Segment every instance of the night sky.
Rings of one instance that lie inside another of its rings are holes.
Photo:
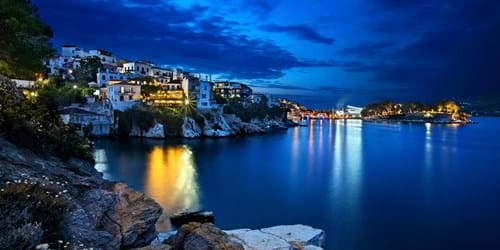
[[[265,92],[288,97],[312,107],[329,108],[344,104],[364,105],[368,102],[390,98],[399,101],[413,100],[432,101],[443,99],[500,94],[500,0],[439,0],[435,1],[399,0],[352,0],[346,1],[316,0],[290,1],[236,0],[214,1],[192,0],[165,1],[143,0],[76,0],[72,1],[34,0],[40,15],[54,30],[53,45],[74,44],[87,48],[100,48],[112,51],[119,57],[132,60],[143,59],[160,65],[181,66],[194,72],[211,73],[213,79],[229,79],[246,81],[258,92]]]

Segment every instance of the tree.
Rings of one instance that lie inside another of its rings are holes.
[[[49,26],[43,23],[37,14],[35,9],[30,0],[0,0],[0,73],[12,78],[35,79],[35,75],[39,73],[44,73],[45,69],[43,64],[43,60],[53,55],[54,51],[49,41],[53,34]]]
[[[79,83],[81,85],[86,85],[87,83],[92,81],[97,82],[97,74],[102,65],[100,58],[96,57],[88,57],[84,59],[83,59],[80,65],[80,68],[76,69],[73,74],[75,78],[75,81]]]

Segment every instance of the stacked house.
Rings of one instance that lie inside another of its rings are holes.
[[[59,111],[59,113],[64,123],[74,125],[81,134],[87,133],[92,136],[107,136],[111,134],[114,122],[113,109],[109,102],[104,101],[96,102],[90,100],[85,104],[75,104],[65,107]]]
[[[231,82],[227,81],[214,83],[206,79],[202,80],[197,76],[178,68],[164,68],[145,61],[128,61],[119,65],[115,56],[110,52],[102,49],[86,50],[74,45],[64,45],[59,56],[46,61],[47,70],[50,75],[60,74],[67,79],[72,79],[72,73],[81,67],[82,60],[89,57],[96,57],[100,59],[101,65],[96,76],[96,83],[88,83],[99,88],[102,99],[107,97],[114,110],[124,110],[142,102],[141,85],[150,84],[162,88],[156,93],[151,93],[145,101],[149,104],[160,106],[179,106],[188,104],[199,109],[212,109],[214,105],[214,96],[218,95],[224,98],[235,98],[246,101],[252,94],[252,89],[243,83]]]
[[[214,85],[213,90],[215,94],[227,99],[237,98],[242,100],[246,100],[248,98],[252,95],[252,89],[247,85],[242,83],[226,81],[218,81],[214,83]]]

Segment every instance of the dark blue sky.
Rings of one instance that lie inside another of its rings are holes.
[[[195,0],[162,1],[146,0],[34,0],[42,17],[54,30],[54,45],[75,44],[88,48],[98,47],[112,51],[121,58],[148,60],[158,64],[177,65],[199,72],[212,73],[216,78],[246,81],[258,91],[287,96],[310,106],[326,108],[348,103],[362,105],[372,101],[389,98],[400,100],[430,100],[500,94],[498,79],[500,70],[500,0],[353,0],[345,1],[317,0],[289,1],[273,0],[227,0],[219,1]]]

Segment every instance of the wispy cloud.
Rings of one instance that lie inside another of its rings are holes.
[[[260,26],[260,29],[265,31],[278,33],[282,33],[289,34],[301,39],[317,43],[326,44],[330,45],[334,43],[335,39],[323,35],[319,33],[312,28],[306,25],[300,24],[302,25],[279,25],[270,23],[272,24],[268,24]]]

